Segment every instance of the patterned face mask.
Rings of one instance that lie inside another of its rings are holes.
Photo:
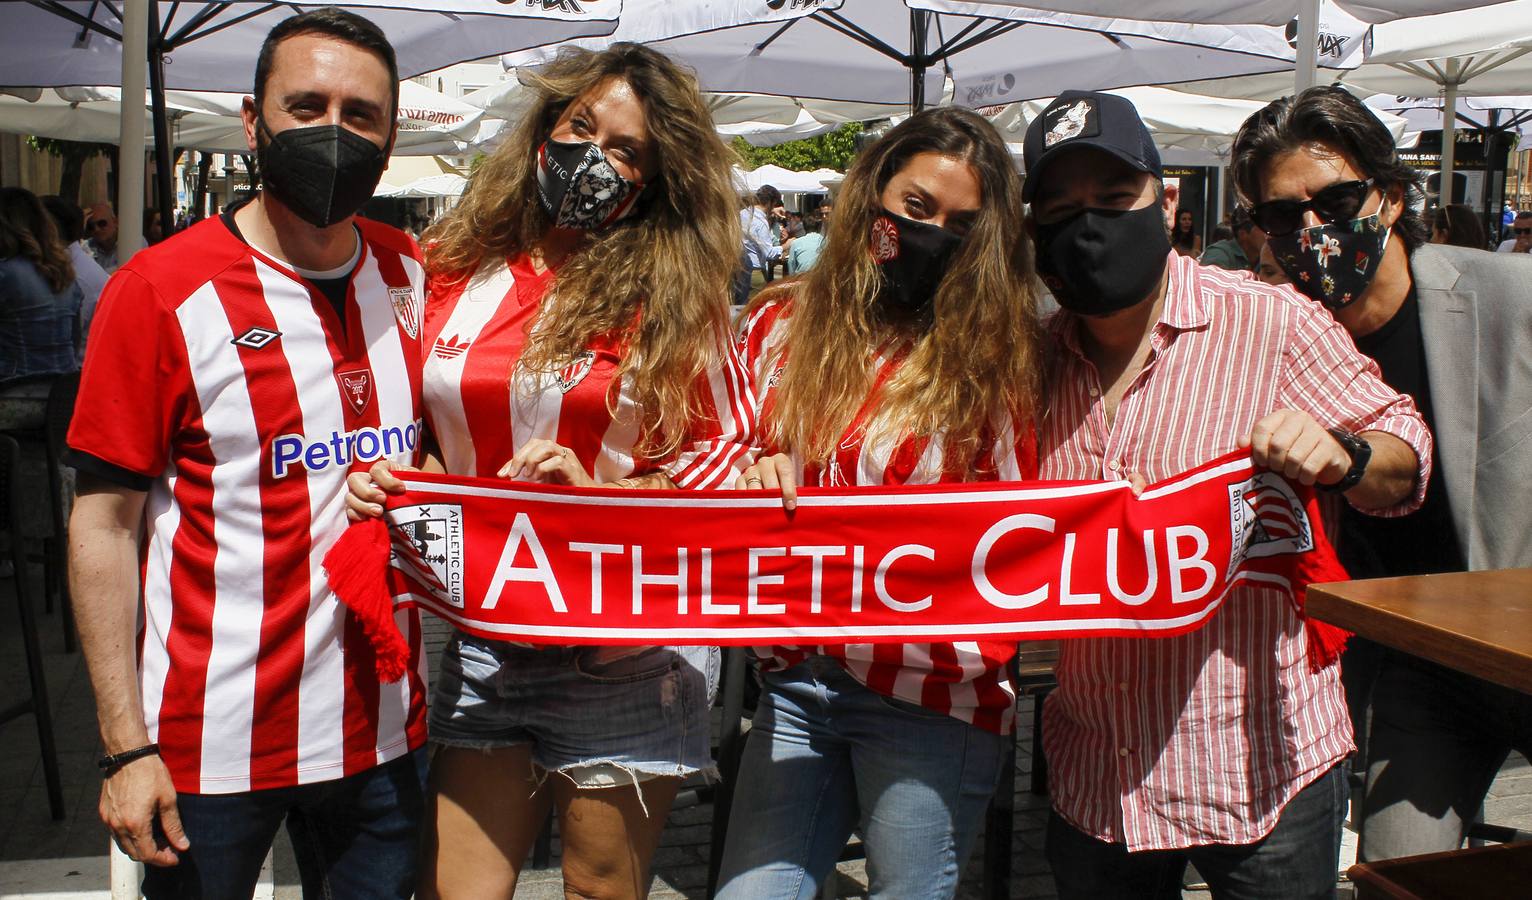
[[[603,228],[631,215],[644,185],[624,179],[608,161],[599,146],[592,142],[567,143],[549,138],[538,150],[537,189],[542,206],[557,227],[587,230]]]
[[[1300,229],[1289,234],[1269,236],[1268,243],[1274,258],[1298,291],[1333,310],[1339,310],[1357,301],[1366,290],[1376,273],[1386,248],[1391,229],[1382,227],[1378,213],[1343,223],[1317,225]]]

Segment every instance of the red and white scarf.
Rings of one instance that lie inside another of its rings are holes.
[[[402,673],[406,656],[391,613],[398,606],[416,605],[480,637],[548,644],[803,644],[1172,635],[1195,629],[1211,617],[1234,584],[1247,579],[1286,587],[1301,616],[1303,590],[1312,582],[1346,578],[1323,533],[1312,491],[1254,466],[1247,453],[1239,451],[1162,482],[1134,497],[1126,482],[1036,482],[875,488],[805,488],[792,515],[784,512],[778,495],[763,492],[582,489],[402,472],[407,491],[388,500],[385,518],[350,528],[324,558],[331,586],[360,619],[378,648],[379,672],[388,681]],[[1315,667],[1332,663],[1346,638],[1338,629],[1309,620],[1310,658]]]

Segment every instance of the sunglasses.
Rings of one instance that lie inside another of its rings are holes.
[[[1373,184],[1373,179],[1340,182],[1323,188],[1307,201],[1273,200],[1254,205],[1250,211],[1252,221],[1270,236],[1280,236],[1290,234],[1304,227],[1303,217],[1306,211],[1312,211],[1326,224],[1349,221],[1357,217]]]

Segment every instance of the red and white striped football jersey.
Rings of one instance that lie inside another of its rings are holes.
[[[424,743],[424,672],[417,612],[400,612],[396,621],[415,652],[411,672],[397,684],[379,684],[370,642],[328,588],[319,560],[344,528],[345,475],[381,457],[410,464],[421,439],[418,325],[424,292],[424,273],[413,241],[392,228],[357,219],[364,246],[350,285],[343,327],[331,302],[286,266],[249,247],[221,220],[211,219],[135,256],[109,281],[96,315],[69,442],[74,451],[151,480],[146,506],[139,667],[145,719],[179,792],[221,794],[342,778],[403,754]]]
[[[1009,733],[1014,727],[1015,692],[1006,668],[1018,648],[1015,640],[943,643],[863,644],[755,647],[754,651],[768,672],[788,668],[815,654],[835,657],[858,682],[881,694],[923,706],[996,733]],[[808,466],[794,453],[800,484],[827,486],[928,484],[968,480],[1013,481],[1036,477],[1035,443],[1030,428],[1017,429],[1010,420],[995,423],[991,432],[1002,439],[989,441],[983,459],[946,458],[940,436],[906,439],[891,447],[866,442],[860,423],[852,423],[828,467]],[[771,414],[775,389],[791,353],[778,353],[786,332],[787,303],[770,303],[751,313],[740,334],[741,352],[750,371],[762,426]],[[899,363],[901,356],[874,353],[875,384],[882,383]],[[766,447],[761,455],[779,452],[778,448]]]
[[[548,439],[570,449],[597,482],[609,482],[636,473],[663,470],[683,489],[731,487],[737,474],[751,463],[754,415],[746,372],[726,338],[720,335],[722,363],[700,377],[696,390],[705,398],[706,416],[691,424],[690,437],[673,456],[661,460],[634,458],[642,436],[637,407],[627,383],[618,388],[614,415],[607,401],[625,348],[616,338],[599,338],[556,373],[529,374],[516,368],[553,277],[552,269],[537,274],[524,256],[508,263],[501,259],[487,260],[470,279],[432,280],[421,347],[428,354],[423,365],[426,412],[448,473],[493,477],[529,439]]]

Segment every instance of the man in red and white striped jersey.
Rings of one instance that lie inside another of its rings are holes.
[[[1052,321],[1047,410],[1039,426],[1040,474],[1055,479],[1164,478],[1239,447],[1250,446],[1256,462],[1304,483],[1342,492],[1353,507],[1379,515],[1400,515],[1418,506],[1430,473],[1431,438],[1412,402],[1388,387],[1330,314],[1291,291],[1173,255],[1167,236],[1178,193],[1162,182],[1158,152],[1131,103],[1115,95],[1065,91],[1032,124],[1025,139],[1026,184],[1040,273],[1063,309]],[[1285,589],[1249,582],[1236,586],[1215,616],[1197,632],[1165,639],[1084,639],[1065,642],[1043,724],[1054,809],[1046,845],[1061,898],[1176,896],[1189,860],[1220,898],[1333,897],[1347,787],[1341,762],[1354,748],[1337,665],[1321,663],[1301,613]]]
[[[289,18],[267,36],[243,115],[249,147],[258,155],[263,186],[255,199],[136,255],[112,278],[100,303],[68,444],[83,486],[71,523],[73,593],[105,747],[100,813],[125,853],[150,865],[143,892],[154,897],[249,896],[274,835],[284,821],[293,836],[306,896],[409,897],[413,892],[423,800],[424,679],[416,614],[397,618],[417,663],[400,683],[380,684],[369,640],[329,590],[319,560],[345,526],[345,475],[378,459],[413,463],[421,437],[419,328],[424,280],[418,249],[406,234],[352,215],[377,185],[396,132],[397,71],[392,47],[373,23],[332,8]]]

